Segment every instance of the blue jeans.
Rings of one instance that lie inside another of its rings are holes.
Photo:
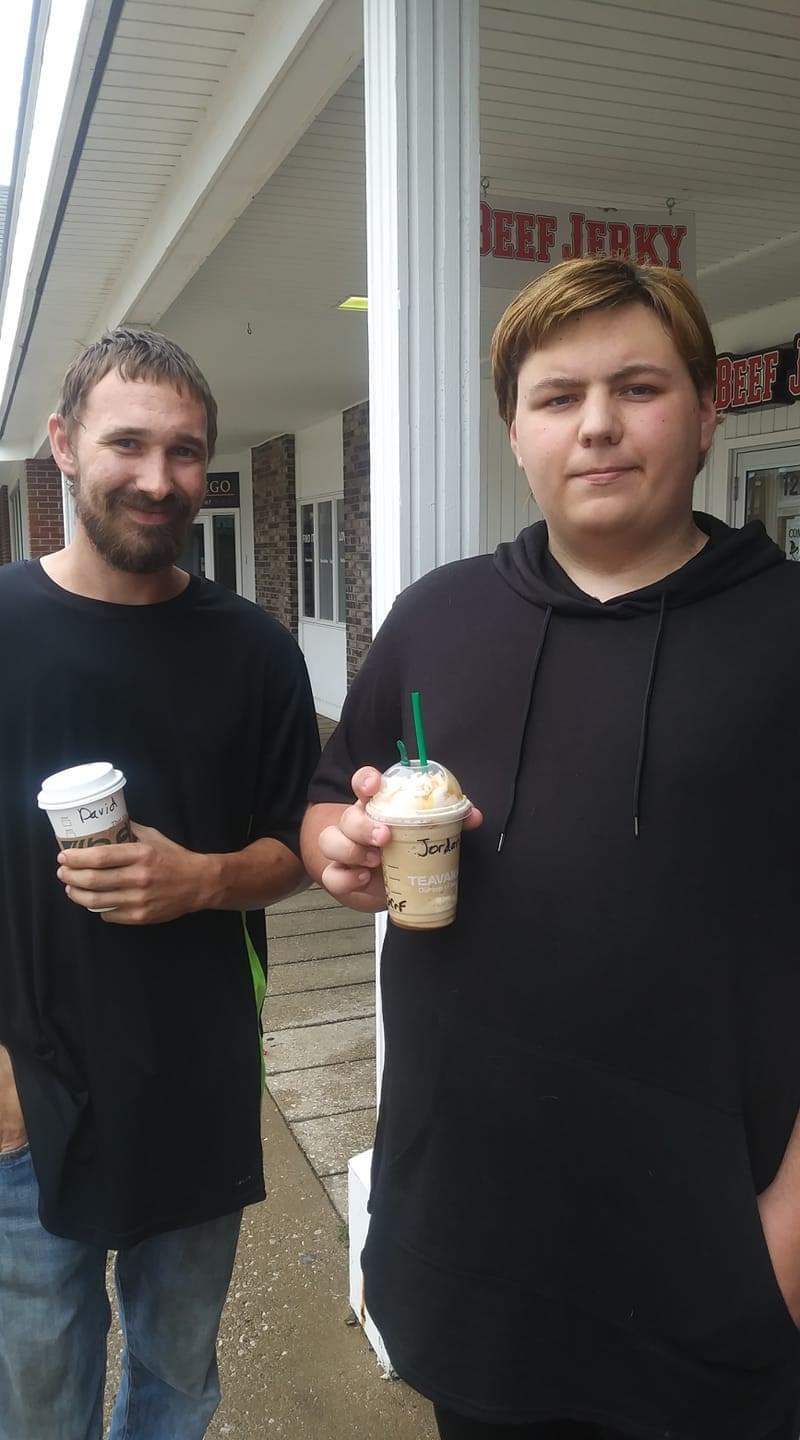
[[[107,1253],[104,1248],[52,1236],[38,1220],[38,1189],[28,1146],[16,1151],[0,1153],[0,1440],[101,1440],[110,1308],[105,1283]],[[121,1381],[108,1440],[201,1440],[220,1400],[215,1341],[233,1266],[241,1219],[241,1211],[218,1220],[152,1237],[117,1253],[116,1284],[125,1342]]]

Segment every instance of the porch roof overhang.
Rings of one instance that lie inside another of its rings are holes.
[[[105,51],[86,42],[80,59],[93,84],[71,86],[64,110],[74,121],[78,144],[61,146],[69,159],[60,177],[59,208],[42,215],[38,251],[27,284],[28,313],[22,318],[2,401],[0,456],[34,454],[44,439],[43,423],[56,398],[62,373],[81,345],[125,318],[154,325],[359,61],[361,42],[360,0],[212,0],[211,5],[152,5],[146,0],[87,0],[92,32],[109,36]]]
[[[239,448],[346,407],[367,395],[366,318],[335,310],[345,294],[366,292],[363,82],[355,67],[362,43],[358,0],[315,5],[307,0],[207,0],[216,8],[158,6],[161,45],[148,27],[154,8],[140,0],[126,0],[4,439],[19,446],[38,441],[62,371],[79,346],[105,325],[126,318],[159,325],[188,347],[208,373],[220,401],[223,448]],[[769,8],[739,0],[626,0],[484,0],[481,6],[480,102],[481,166],[495,195],[530,196],[532,202],[665,211],[667,197],[696,221],[698,284],[721,346],[733,349],[788,338],[800,312],[800,101],[795,78],[800,66],[800,20],[793,0],[773,0]],[[511,291],[483,291],[483,352],[491,329]],[[279,12],[283,17],[283,68],[273,55]],[[292,76],[308,101],[292,100]]]

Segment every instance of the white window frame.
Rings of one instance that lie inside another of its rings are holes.
[[[296,531],[297,535],[298,614],[301,623],[344,628],[347,614],[339,614],[339,585],[340,571],[344,566],[344,553],[340,552],[339,531],[337,520],[337,502],[344,502],[343,493],[332,493],[302,498],[297,501]],[[333,620],[320,618],[320,565],[318,509],[320,504],[331,503],[332,529],[332,594],[334,614]],[[313,507],[314,600],[315,612],[313,616],[306,615],[304,609],[305,600],[303,564],[302,519],[303,508]]]

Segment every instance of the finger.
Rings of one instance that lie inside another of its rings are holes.
[[[361,805],[354,805],[342,812],[337,829],[355,844],[365,847],[385,845],[391,838],[391,831],[387,825],[377,822],[368,816]]]
[[[375,795],[380,787],[382,777],[380,771],[373,767],[363,767],[354,773],[351,782],[353,791],[359,801],[365,801]]]
[[[472,830],[477,828],[484,823],[484,818],[483,814],[480,810],[473,806],[470,814],[465,819],[462,827],[466,830]]]
[[[80,908],[91,910],[104,910],[108,908],[130,908],[135,902],[130,892],[115,890],[86,890],[71,886],[67,886],[65,892],[70,901]]]
[[[136,870],[131,868],[79,869],[69,865],[58,867],[57,877],[66,885],[78,890],[96,890],[102,892],[119,889],[130,892],[131,888],[143,886],[145,879],[145,872],[140,869]]]
[[[142,858],[140,847],[127,843],[117,845],[105,844],[58,852],[57,859],[59,866],[77,870],[124,868],[140,862]]]
[[[375,911],[385,908],[386,902],[382,879],[379,873],[345,867],[332,863],[325,868],[321,877],[323,885],[333,897],[352,907]]]
[[[380,864],[380,851],[367,844],[358,844],[343,833],[339,826],[328,826],[320,833],[319,840],[320,849],[326,860],[351,868],[377,868]],[[371,828],[368,828],[367,834],[371,835]]]

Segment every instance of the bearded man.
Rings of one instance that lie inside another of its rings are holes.
[[[100,1440],[110,1307],[104,1286],[107,1251],[117,1250],[117,1287],[125,1340],[121,1382],[110,1433],[114,1440],[147,1440],[167,1434],[200,1440],[220,1400],[215,1343],[245,1205],[262,1200],[260,1006],[266,981],[265,907],[304,883],[297,836],[309,776],[319,751],[316,721],[304,663],[294,640],[262,609],[176,566],[203,498],[216,436],[216,403],[195,361],[162,335],[119,328],[86,349],[68,370],[58,411],[48,423],[52,452],[74,495],[76,534],[65,550],[0,571],[0,750],[3,762],[0,838],[0,1440]],[[60,852],[35,797],[44,776],[100,759],[123,770],[136,842]]]

